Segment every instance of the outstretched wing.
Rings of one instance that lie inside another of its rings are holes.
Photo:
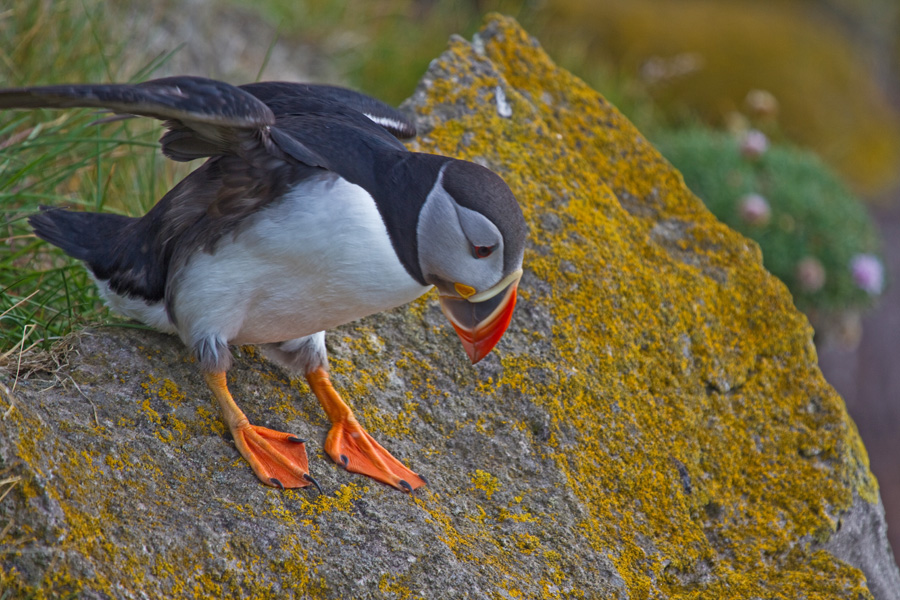
[[[404,113],[374,98],[356,91],[336,86],[317,84],[282,82],[260,82],[239,86],[243,90],[248,92],[266,104],[277,116],[284,115],[301,114],[307,111],[307,101],[314,100],[336,106],[342,106],[363,114],[370,120],[382,127],[398,140],[406,140],[416,137],[415,126]]]
[[[270,131],[278,116],[319,112],[322,106],[347,109],[360,113],[398,139],[409,139],[416,136],[415,127],[403,113],[365,94],[336,86],[282,82],[263,82],[236,86],[203,77],[179,76],[158,79],[136,84],[78,84],[31,87],[0,90],[0,109],[25,108],[62,108],[85,107],[106,109],[119,114],[151,117],[165,121],[170,131],[162,139],[164,154],[174,160],[183,161],[226,154],[239,155],[261,148],[277,153],[271,146],[273,141],[279,150],[311,166],[324,166],[322,158],[308,149],[294,136],[281,136]]]
[[[82,84],[45,86],[0,90],[0,109],[21,108],[56,108],[89,107],[106,109],[119,114],[145,116],[163,120],[170,130],[163,144],[163,152],[172,159],[182,161],[218,155],[233,155],[251,158],[254,153],[272,154],[280,157],[286,154],[311,166],[322,166],[323,159],[295,140],[278,140],[279,136],[270,131],[276,120],[273,111],[254,95],[224,82],[198,77],[181,76],[158,79],[136,84]],[[279,147],[279,141],[284,141],[285,148]]]
[[[239,219],[280,196],[286,186],[320,168],[333,171],[364,186],[372,163],[370,151],[385,150],[406,151],[398,139],[415,135],[414,125],[399,111],[364,94],[334,86],[277,82],[252,83],[240,87],[201,77],[181,76],[158,79],[136,84],[95,84],[59,85],[0,90],[0,109],[89,107],[107,109],[119,114],[146,116],[162,120],[168,130],[160,139],[164,155],[179,162],[218,156],[224,162],[217,192],[202,194],[201,206],[187,207],[189,213],[207,209],[211,214]],[[186,197],[181,202],[191,204],[193,199]]]
[[[146,116],[162,119],[182,120],[186,123],[206,124],[223,128],[257,128],[274,124],[274,114],[266,105],[253,95],[224,82],[198,77],[183,76],[158,79],[136,84],[81,84],[42,86],[0,90],[0,108],[56,108],[89,107],[103,108],[119,113]]]

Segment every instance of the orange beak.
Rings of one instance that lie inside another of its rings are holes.
[[[516,301],[516,293],[521,271],[517,271],[511,281],[507,278],[487,292],[475,295],[467,299],[453,296],[440,296],[441,309],[456,331],[472,363],[477,363],[489,353],[499,341],[505,332],[511,320]]]

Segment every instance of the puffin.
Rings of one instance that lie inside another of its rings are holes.
[[[414,124],[400,111],[369,96],[337,86],[287,82],[260,82],[237,86],[203,77],[175,76],[133,84],[71,84],[0,90],[0,109],[88,107],[116,113],[108,119],[150,117],[163,121],[162,154],[175,161],[205,160],[161,198],[142,218],[43,207],[28,220],[36,235],[85,264],[106,304],[114,311],[163,332],[177,334],[195,358],[237,448],[262,483],[280,489],[319,486],[309,472],[304,438],[252,424],[229,392],[226,375],[232,363],[231,345],[258,345],[269,359],[303,375],[331,423],[323,449],[342,468],[410,493],[427,482],[387,451],[366,431],[330,382],[325,331],[410,302],[435,287],[441,308],[474,365],[496,346],[512,319],[528,230],[518,201],[500,176],[477,164],[445,156],[408,151],[401,141],[416,136]]]

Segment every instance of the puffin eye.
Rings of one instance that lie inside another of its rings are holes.
[[[496,247],[496,244],[491,246],[473,246],[473,255],[476,259],[485,258],[491,255]]]

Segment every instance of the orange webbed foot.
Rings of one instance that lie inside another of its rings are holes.
[[[240,453],[250,465],[256,475],[264,484],[283,489],[305,487],[312,484],[319,488],[318,484],[308,473],[308,463],[304,440],[293,435],[258,426],[248,424],[242,427],[231,430],[235,443]]]
[[[325,450],[333,460],[349,471],[364,474],[378,481],[410,493],[426,483],[424,479],[401,463],[368,434],[351,414],[345,419],[334,423],[326,439]]]
[[[307,381],[326,412],[332,425],[325,443],[325,450],[333,460],[349,471],[364,474],[378,481],[410,493],[427,483],[425,479],[409,469],[387,451],[365,431],[354,416],[352,412],[333,387],[328,372],[321,368],[306,374]]]
[[[264,484],[282,489],[306,487],[311,484],[321,491],[318,484],[308,473],[308,463],[304,440],[296,436],[259,426],[251,425],[243,412],[239,409],[228,390],[224,372],[206,373],[206,380],[220,407],[223,420],[230,430],[238,450],[257,476]]]

